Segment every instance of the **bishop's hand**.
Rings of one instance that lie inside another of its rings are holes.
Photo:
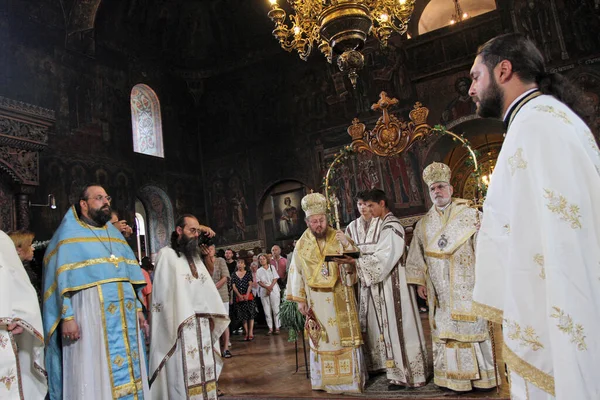
[[[298,309],[302,315],[307,316],[309,309],[308,304],[305,302],[298,302]]]

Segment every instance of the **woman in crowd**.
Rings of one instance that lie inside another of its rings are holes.
[[[259,293],[264,310],[266,321],[269,328],[267,335],[273,334],[273,328],[275,328],[274,334],[279,334],[280,324],[279,314],[280,300],[280,289],[277,283],[279,277],[274,267],[269,264],[267,257],[263,252],[258,256],[259,268],[257,272],[257,277],[260,288],[260,292]]]
[[[254,338],[253,330],[254,326],[254,320],[256,316],[256,307],[254,301],[254,297],[252,293],[252,273],[246,270],[245,260],[241,258],[237,260],[237,269],[231,278],[232,285],[234,293],[235,293],[236,315],[237,320],[242,322],[245,333],[245,341],[253,340]]]
[[[9,236],[13,242],[17,251],[19,257],[29,278],[31,283],[35,289],[38,296],[38,300],[41,306],[41,281],[38,275],[34,270],[35,265],[30,265],[34,257],[34,250],[33,245],[34,233],[24,230],[9,232]]]

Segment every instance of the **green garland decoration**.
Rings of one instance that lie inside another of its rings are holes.
[[[285,300],[280,306],[280,310],[279,314],[281,325],[288,330],[288,342],[295,342],[298,338],[298,334],[303,334],[305,322],[305,317],[299,312],[298,307],[296,302]]]

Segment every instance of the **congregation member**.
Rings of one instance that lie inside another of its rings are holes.
[[[34,269],[34,265],[32,265],[34,257],[34,247],[33,245],[34,233],[26,230],[10,231],[9,236],[13,242],[20,260],[23,264],[25,271],[28,275],[29,279],[35,290],[38,298],[38,302],[41,308],[41,280],[38,274]]]
[[[389,390],[397,390],[409,387],[420,387],[426,384],[428,376],[428,361],[423,329],[418,311],[415,291],[407,285],[405,269],[401,262],[401,258],[404,253],[404,230],[400,222],[389,209],[386,193],[379,189],[372,189],[359,195],[358,200],[369,210],[367,215],[376,220],[372,228],[365,231],[364,226],[360,235],[356,227],[364,222],[360,221],[351,228],[357,237],[363,237],[360,257],[355,260],[346,256],[344,261],[351,265],[355,264],[362,287],[367,289],[361,292],[360,307],[365,313],[362,327],[367,336],[371,351],[371,357],[377,366],[384,366]]]
[[[43,311],[44,333],[46,340],[46,366],[51,400],[67,400],[145,397],[149,394],[144,348],[141,332],[147,328],[140,300],[145,281],[138,263],[132,250],[115,227],[108,223],[111,218],[111,198],[102,186],[95,184],[88,184],[81,191],[78,202],[68,210],[48,246],[44,260],[44,300]]]
[[[133,235],[133,230],[131,226],[127,224],[127,220],[121,220],[117,211],[112,209],[111,214],[111,218],[109,222],[127,239]]]
[[[208,254],[203,255],[203,261],[215,284],[226,311],[227,315],[230,315],[230,293],[229,289],[230,281],[230,274],[226,263],[224,259],[216,256],[216,248],[214,244],[210,244],[208,247]],[[230,334],[229,329],[225,329],[220,339],[222,352],[222,357],[231,359],[232,355],[229,349],[230,345]]]
[[[497,385],[492,344],[488,332],[488,324],[486,320],[473,314],[472,307],[473,288],[475,283],[475,250],[477,226],[480,217],[477,210],[470,207],[467,200],[452,198],[451,169],[443,163],[434,162],[424,169],[423,179],[428,186],[433,207],[416,224],[406,264],[407,279],[410,284],[417,285],[418,296],[428,301],[433,344],[434,380],[435,385],[458,391],[469,391],[474,388],[491,389]]]
[[[210,228],[200,225],[195,215],[185,214],[176,221],[176,229],[171,236],[171,245],[160,250],[157,259],[151,310],[150,382],[151,388],[151,399],[158,400],[191,399],[217,399],[220,392],[217,383],[223,365],[220,354],[219,339],[229,323],[229,318],[218,291],[210,274],[203,263],[201,255],[210,254],[207,245],[199,246],[199,235],[205,234],[211,237],[215,234]]]
[[[254,296],[252,293],[252,289],[253,277],[252,272],[246,270],[246,264],[244,259],[238,259],[238,269],[232,277],[232,286],[235,293],[236,313],[236,319],[242,322],[245,336],[245,341],[250,341],[254,340],[254,322],[257,312]]]
[[[263,308],[268,328],[267,335],[279,334],[281,324],[279,315],[281,298],[280,297],[281,291],[279,285],[277,284],[279,277],[275,268],[269,263],[266,255],[262,252],[258,257],[259,267],[257,271],[257,279],[259,287],[259,294]]]
[[[287,272],[286,268],[287,264],[287,259],[281,256],[281,249],[279,245],[273,245],[271,249],[272,257],[270,261],[270,265],[274,266],[276,270],[279,277],[278,284],[281,290],[284,290],[286,285],[287,279]]]
[[[474,296],[474,312],[503,325],[504,341],[503,357],[509,367],[511,399],[600,399],[600,281],[599,277],[600,243],[600,152],[591,130],[582,118],[590,116],[584,94],[564,77],[547,69],[543,56],[530,39],[520,34],[507,34],[493,38],[479,48],[471,70],[473,81],[469,92],[475,102],[479,117],[503,119],[508,131],[495,167],[484,205],[482,222],[477,242]]]
[[[47,385],[44,361],[44,340],[41,314],[37,296],[22,263],[31,251],[31,244],[18,254],[14,243],[5,232],[0,231],[0,398],[7,400],[44,400],[47,393]]]
[[[329,393],[362,393],[367,377],[362,351],[362,341],[356,301],[353,287],[356,283],[356,274],[352,267],[332,261],[326,261],[326,255],[339,254],[341,245],[344,251],[354,251],[358,250],[343,232],[332,229],[327,223],[327,199],[320,193],[310,193],[302,199],[301,204],[306,216],[307,228],[297,243],[289,271],[286,291],[287,300],[297,302],[299,311],[306,316],[309,327],[311,386],[313,390],[323,390]]]

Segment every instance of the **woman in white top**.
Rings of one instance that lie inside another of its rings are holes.
[[[279,314],[280,298],[280,289],[277,283],[279,277],[274,267],[269,264],[266,255],[262,253],[258,256],[259,267],[257,273],[257,280],[260,287],[259,294],[264,310],[267,324],[269,328],[267,335],[273,334],[273,316],[275,320],[275,335],[279,334],[280,324]]]

